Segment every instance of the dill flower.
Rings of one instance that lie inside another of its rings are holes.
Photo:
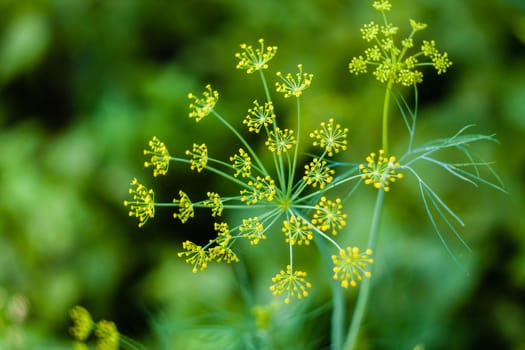
[[[132,201],[124,201],[124,206],[129,207],[129,216],[134,216],[138,218],[139,222],[138,226],[141,227],[146,223],[149,218],[153,218],[155,213],[154,193],[152,189],[147,189],[144,185],[140,184],[135,177],[130,184],[136,188],[130,188],[128,193],[132,195],[133,199]]]
[[[242,234],[242,237],[247,238],[251,245],[256,245],[262,240],[266,239],[266,236],[264,234],[264,226],[260,222],[258,217],[251,217],[253,218],[242,219],[242,224],[239,228],[239,230]]]
[[[212,217],[221,216],[224,207],[223,206],[222,199],[221,201],[220,195],[214,192],[207,192],[207,195],[209,199],[204,201],[203,205],[212,209]]]
[[[367,41],[369,42],[375,39],[376,39],[380,29],[379,25],[377,24],[373,21],[369,22],[371,23],[366,24],[361,28],[362,38]]]
[[[307,276],[306,272],[300,271],[292,271],[291,265],[287,265],[286,271],[282,270],[272,278],[273,285],[270,286],[270,291],[276,296],[284,294],[286,295],[284,302],[289,305],[290,301],[290,298],[294,298],[301,299],[308,296],[308,292],[307,289],[311,288],[311,283],[306,281],[305,277]]]
[[[348,129],[346,128],[343,129],[340,124],[334,124],[333,118],[330,118],[328,123],[323,122],[320,124],[321,128],[310,133],[310,137],[316,139],[312,142],[314,146],[318,146],[325,149],[325,150],[330,158],[335,154],[347,149],[347,137]]]
[[[381,0],[379,1],[374,1],[373,5],[372,6],[377,10],[381,12],[388,11],[390,11],[391,7],[391,3],[387,0]]]
[[[293,130],[286,129],[282,130],[276,126],[275,131],[269,131],[269,137],[265,144],[271,152],[275,152],[278,155],[285,152],[290,149],[296,142],[295,138],[293,135]]]
[[[218,245],[208,249],[209,257],[210,261],[222,262],[223,261],[227,263],[231,263],[238,262],[240,261],[238,257],[232,249],[228,247],[224,247],[220,245]]]
[[[440,53],[435,47],[435,41],[424,41],[419,51],[409,54],[410,49],[414,48],[414,38],[415,33],[425,29],[427,25],[411,19],[409,23],[412,30],[408,37],[397,40],[399,28],[388,21],[385,12],[391,10],[391,3],[385,0],[374,2],[372,6],[383,14],[384,24],[379,25],[372,21],[361,28],[361,33],[364,40],[368,42],[373,42],[373,45],[365,50],[365,58],[361,55],[352,58],[349,64],[349,72],[357,75],[367,73],[367,66],[375,67],[373,74],[381,83],[398,84],[405,86],[410,86],[423,82],[423,74],[418,67],[433,65],[439,75],[443,73],[452,65],[447,53]],[[430,62],[420,62],[421,56],[430,58]]]
[[[114,322],[104,320],[100,320],[96,325],[95,330],[95,334],[98,338],[96,346],[97,350],[119,350],[119,341],[120,335]]]
[[[278,72],[277,75],[283,82],[276,82],[276,91],[283,93],[285,98],[291,97],[292,96],[296,97],[300,97],[303,91],[307,89],[311,84],[313,78],[313,74],[303,73],[303,68],[301,63],[297,66],[299,71],[294,77],[290,72],[284,77],[281,72]]]
[[[212,89],[210,84],[205,86],[206,90],[202,93],[202,97],[198,97],[189,92],[188,98],[194,101],[190,103],[189,107],[191,111],[189,114],[189,118],[195,118],[196,122],[198,122],[203,118],[210,114],[218,101],[219,95],[218,91]]]
[[[253,103],[255,107],[248,109],[248,114],[242,122],[247,125],[249,131],[252,132],[259,133],[262,127],[265,127],[272,123],[275,118],[274,107],[272,102],[266,102],[261,107],[256,99]]]
[[[437,50],[435,40],[429,41],[423,41],[421,48],[421,52],[427,57],[431,58],[434,68],[436,69],[438,74],[444,73],[452,64],[448,57],[448,53],[441,53]]]
[[[237,177],[241,174],[241,177],[250,177],[251,173],[252,163],[251,158],[248,153],[241,148],[239,148],[239,153],[234,155],[230,157],[230,161],[233,162],[232,166],[235,171],[234,176]]]
[[[178,213],[174,213],[173,216],[176,220],[177,217],[182,223],[185,223],[189,218],[193,218],[194,216],[194,212],[193,205],[187,194],[181,190],[179,192],[180,200],[174,199],[173,198],[173,203],[178,206],[179,210],[178,209]]]
[[[342,212],[343,207],[341,203],[341,199],[339,197],[334,201],[332,201],[323,196],[320,200],[315,206],[315,211],[313,217],[311,221],[320,231],[326,232],[330,230],[333,235],[336,235],[338,231],[346,226],[346,221],[347,215]]]
[[[276,191],[275,183],[273,179],[269,176],[261,177],[257,176],[256,180],[248,182],[249,189],[244,189],[240,191],[241,196],[240,200],[248,205],[255,204],[259,201],[264,199],[269,202],[273,201]]]
[[[144,162],[144,166],[147,167],[154,166],[153,173],[155,177],[159,175],[165,175],[168,171],[170,159],[170,155],[164,143],[160,141],[157,137],[153,137],[149,142],[149,146],[151,150],[144,150],[144,155],[151,155],[150,161]]]
[[[206,166],[208,159],[208,153],[207,149],[206,144],[197,145],[194,142],[192,151],[186,150],[185,155],[190,155],[193,157],[190,161],[190,170],[196,170],[200,172],[207,167]]]
[[[77,305],[71,309],[69,313],[70,317],[73,322],[73,326],[69,328],[70,333],[76,341],[81,342],[85,341],[89,336],[94,328],[95,324],[88,310],[81,306]]]
[[[214,229],[218,232],[218,236],[215,240],[215,244],[216,243],[222,247],[227,247],[231,241],[232,237],[229,226],[227,223],[223,222],[219,223],[214,223]]]
[[[327,166],[327,162],[323,160],[319,160],[318,158],[314,158],[309,164],[305,165],[305,174],[302,179],[309,185],[316,187],[318,184],[321,190],[324,188],[326,184],[332,182],[335,171]]]
[[[355,287],[359,281],[363,280],[363,277],[370,278],[371,274],[367,269],[369,265],[374,263],[374,259],[370,258],[372,250],[368,249],[363,253],[360,252],[359,248],[355,247],[349,247],[344,250],[340,250],[339,255],[332,255],[332,260],[334,265],[333,272],[334,272],[333,279],[341,281],[341,287],[346,288],[349,286]]]
[[[362,174],[361,177],[365,180],[365,184],[372,185],[376,188],[379,189],[383,188],[387,193],[390,189],[390,183],[403,178],[403,173],[397,173],[396,169],[400,167],[400,163],[396,161],[396,157],[392,156],[389,157],[384,154],[384,150],[380,149],[377,160],[376,159],[376,153],[372,152],[369,156],[366,157],[367,165],[361,164],[360,163],[359,168]]]
[[[204,271],[207,267],[210,260],[207,251],[203,247],[192,242],[188,240],[183,242],[182,246],[184,250],[183,252],[179,252],[178,255],[180,257],[186,257],[185,262],[189,264],[193,265],[192,273],[197,273],[200,269],[200,271]]]
[[[312,226],[306,221],[303,218],[292,215],[289,219],[284,221],[282,231],[286,236],[286,242],[292,245],[296,244],[300,245],[304,244],[308,246],[313,238]]]
[[[260,47],[255,49],[251,45],[243,44],[239,45],[243,51],[234,55],[239,61],[236,67],[237,69],[246,70],[247,75],[257,71],[269,68],[267,63],[276,55],[276,53],[278,48],[275,46],[264,46],[264,41],[262,38],[258,40]]]

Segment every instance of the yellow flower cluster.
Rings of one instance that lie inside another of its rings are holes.
[[[147,189],[144,185],[140,184],[135,177],[130,184],[136,188],[130,188],[128,193],[132,195],[133,199],[132,201],[124,201],[124,206],[129,207],[129,216],[134,216],[138,218],[139,222],[138,226],[141,227],[146,223],[149,218],[153,218],[155,213],[154,193],[152,189]]]
[[[287,265],[286,271],[282,270],[272,278],[273,285],[270,287],[270,291],[276,296],[284,294],[286,295],[284,302],[289,305],[290,301],[290,298],[297,297],[295,298],[301,299],[308,296],[308,291],[307,289],[311,288],[311,283],[306,281],[305,277],[307,276],[306,272],[300,271],[292,271],[291,265]]]
[[[204,201],[203,205],[212,209],[212,217],[221,216],[224,207],[223,206],[222,199],[221,201],[220,195],[214,192],[207,192],[208,200]]]
[[[273,201],[274,197],[276,193],[276,189],[274,180],[269,176],[261,177],[257,176],[256,180],[248,182],[249,189],[244,189],[240,191],[241,196],[240,200],[248,205],[255,204],[261,200],[265,200],[269,202]]]
[[[236,67],[237,69],[246,70],[247,75],[257,71],[269,68],[267,63],[276,55],[277,50],[277,46],[272,46],[264,47],[264,39],[258,39],[260,47],[255,49],[250,45],[244,44],[244,43],[240,45],[242,52],[234,54],[239,61]]]
[[[266,127],[270,124],[272,124],[275,118],[274,107],[272,102],[267,102],[261,106],[256,99],[253,103],[255,107],[248,109],[248,113],[243,122],[248,128],[249,131],[252,132],[259,133],[262,127]]]
[[[283,130],[277,127],[276,126],[275,131],[269,131],[269,137],[265,144],[271,152],[275,152],[278,155],[285,152],[290,149],[296,142],[295,138],[293,135],[293,130],[285,129]]]
[[[348,128],[342,128],[340,124],[334,124],[334,119],[330,117],[328,123],[323,122],[319,125],[321,125],[321,129],[312,131],[309,136],[314,139],[313,145],[318,146],[324,149],[328,156],[331,157],[336,154],[347,149],[347,140]]]
[[[193,157],[190,161],[190,170],[197,170],[197,172],[201,172],[202,170],[206,168],[207,163],[208,159],[208,153],[207,148],[205,144],[198,145],[194,143],[192,151],[186,150],[185,155],[190,155]]]
[[[292,245],[298,244],[299,245],[309,245],[313,237],[312,227],[310,223],[309,223],[301,217],[297,217],[293,215],[289,219],[284,221],[282,230],[286,237],[286,242]]]
[[[182,247],[184,251],[178,253],[178,257],[186,257],[185,262],[193,266],[192,272],[196,273],[199,271],[203,271],[207,268],[209,260],[210,260],[207,251],[203,247],[192,242],[188,240],[188,241],[183,242]]]
[[[178,218],[183,224],[190,218],[194,218],[194,212],[193,205],[187,194],[181,190],[179,192],[180,200],[173,199],[173,203],[179,208],[178,212],[173,214],[173,216],[176,220]]]
[[[171,158],[169,153],[164,143],[160,141],[157,137],[153,137],[149,142],[149,146],[151,150],[144,150],[144,155],[151,155],[150,161],[146,161],[143,166],[147,167],[154,166],[153,173],[155,177],[159,175],[164,175],[168,172],[169,164]]]
[[[333,255],[332,260],[334,265],[333,272],[334,272],[333,279],[341,281],[341,287],[346,288],[349,286],[354,287],[364,278],[362,277],[371,278],[371,273],[367,269],[369,265],[374,263],[374,259],[370,258],[372,252],[369,248],[363,253],[360,252],[359,248],[355,247],[349,247],[345,250],[340,250],[339,255]]]
[[[210,262],[221,262],[223,261],[227,263],[237,262],[240,260],[230,247],[232,243],[232,237],[228,223],[215,223],[214,228],[218,233],[216,239],[210,240],[209,244],[203,247],[188,240],[182,243],[183,251],[178,253],[178,257],[186,257],[185,262],[193,266],[192,272],[195,273],[205,270]],[[211,245],[215,243],[212,247]]]
[[[260,222],[258,217],[251,217],[253,218],[243,219],[242,224],[239,229],[243,237],[248,239],[251,245],[256,245],[262,240],[266,239],[266,236],[264,234],[264,226]]]
[[[96,348],[98,350],[119,350],[120,335],[114,322],[103,320],[96,323],[93,320],[88,310],[81,306],[75,306],[69,312],[73,325],[70,329],[70,333],[74,340],[73,346],[77,349],[88,349],[86,342],[93,332],[97,339]]]
[[[313,74],[303,73],[303,69],[302,64],[298,64],[298,73],[296,73],[295,78],[290,72],[284,77],[281,72],[278,72],[277,75],[283,82],[276,82],[276,88],[277,92],[283,93],[285,98],[288,98],[293,96],[297,98],[301,96],[303,91],[310,87],[313,78]]]
[[[189,114],[189,118],[195,118],[196,122],[198,122],[212,112],[214,107],[218,100],[219,96],[218,91],[212,89],[209,83],[205,88],[206,90],[202,93],[202,97],[198,97],[189,92],[188,97],[192,101],[189,106],[191,111]]]
[[[353,57],[348,67],[351,74],[358,74],[367,73],[368,66],[375,66],[373,73],[378,81],[410,86],[423,82],[423,73],[417,68],[432,64],[439,74],[444,73],[452,64],[447,53],[440,53],[435,47],[435,42],[424,41],[419,51],[408,56],[408,50],[414,47],[413,37],[415,33],[426,28],[426,24],[410,20],[411,32],[409,36],[396,43],[396,36],[399,32],[399,28],[388,22],[385,12],[390,11],[391,5],[388,0],[374,1],[372,6],[383,14],[385,25],[379,25],[372,21],[361,28],[362,38],[368,42],[374,42],[373,46],[366,49],[363,55]],[[419,62],[421,56],[429,57],[432,62]]]
[[[327,166],[327,162],[323,160],[321,162],[318,158],[314,158],[309,164],[305,165],[305,174],[303,180],[309,185],[316,187],[318,184],[321,190],[324,188],[326,184],[332,182],[335,171]]]
[[[340,198],[338,198],[334,201],[332,201],[323,196],[320,200],[315,206],[315,212],[311,221],[320,231],[326,232],[330,230],[333,235],[337,234],[338,230],[340,230],[346,226],[346,221],[347,215],[342,212],[343,207]]]
[[[398,173],[396,169],[400,167],[400,163],[396,161],[396,157],[392,156],[389,157],[385,155],[384,150],[379,150],[377,161],[376,158],[376,153],[372,152],[369,156],[366,157],[367,165],[361,164],[360,163],[359,168],[362,174],[361,177],[365,180],[365,184],[372,185],[376,188],[379,189],[383,188],[387,193],[390,189],[390,183],[394,182],[398,179],[403,179],[403,173]]]
[[[235,171],[234,176],[237,177],[241,174],[241,177],[250,177],[251,175],[252,162],[250,157],[247,152],[240,148],[239,153],[234,155],[230,157],[230,161],[233,162],[232,166]]]

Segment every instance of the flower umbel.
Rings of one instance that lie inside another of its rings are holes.
[[[332,201],[323,196],[315,207],[316,210],[311,221],[318,229],[324,232],[328,232],[330,230],[333,235],[336,235],[338,231],[346,226],[346,221],[347,215],[342,212],[343,207],[341,203],[341,199],[339,197],[334,201]]]
[[[264,227],[259,221],[259,217],[251,217],[253,218],[243,219],[242,224],[239,229],[243,237],[248,239],[251,245],[256,245],[262,240],[266,239],[266,237],[263,232],[264,232]]]
[[[342,128],[340,124],[334,124],[333,118],[330,118],[328,123],[323,122],[320,124],[321,128],[310,133],[310,137],[314,139],[313,145],[318,146],[325,149],[325,150],[330,158],[335,154],[347,149],[347,139],[348,128]]]
[[[364,40],[374,44],[365,50],[365,58],[361,55],[353,57],[349,65],[349,71],[353,74],[367,73],[367,66],[376,67],[373,73],[379,82],[400,84],[404,86],[410,86],[422,82],[423,74],[418,68],[427,65],[433,65],[439,74],[444,73],[452,64],[447,53],[440,53],[435,47],[435,41],[424,41],[421,50],[412,54],[408,54],[409,49],[414,47],[414,33],[426,29],[426,24],[410,20],[411,33],[405,38],[397,42],[396,37],[400,29],[388,21],[385,12],[390,11],[391,5],[390,1],[383,0],[374,2],[372,6],[382,13],[385,24],[379,25],[372,21],[362,27],[361,32]],[[419,62],[421,56],[429,57],[432,62]]]
[[[120,335],[115,324],[113,322],[102,320],[96,323],[93,320],[89,312],[84,307],[76,305],[72,308],[69,313],[74,325],[70,329],[70,333],[74,339],[73,344],[74,349],[83,350],[89,349],[87,342],[89,338],[93,333],[97,340],[96,349],[99,350],[119,350],[119,345]]]
[[[95,324],[88,310],[81,306],[76,306],[71,309],[69,313],[72,321],[73,321],[73,325],[70,329],[70,333],[76,341],[84,342],[89,336],[94,328]]]
[[[212,217],[221,216],[224,207],[219,195],[220,194],[218,194],[214,192],[207,192],[207,195],[209,199],[203,202],[203,205],[212,209]]]
[[[323,160],[320,161],[318,158],[314,158],[308,165],[305,165],[305,174],[303,180],[309,185],[316,187],[318,184],[320,189],[324,188],[326,184],[332,182],[335,171],[327,166],[327,162]]]
[[[277,92],[283,93],[285,98],[291,97],[292,96],[296,97],[300,97],[303,91],[307,89],[311,84],[313,78],[313,74],[303,73],[303,68],[301,63],[297,66],[299,71],[294,77],[290,72],[284,77],[281,72],[278,72],[277,75],[283,82],[276,82],[276,88]]]
[[[398,179],[403,179],[403,173],[397,173],[396,169],[400,167],[400,163],[396,161],[396,157],[392,156],[389,157],[384,154],[384,150],[380,150],[376,161],[376,153],[372,152],[369,156],[366,157],[367,165],[362,164],[358,166],[362,173],[361,177],[365,180],[365,184],[373,185],[375,188],[379,189],[383,188],[387,193],[390,189],[390,183],[394,182]]]
[[[252,204],[256,204],[258,201],[265,200],[269,202],[273,201],[276,191],[275,183],[273,179],[269,176],[264,177],[257,176],[256,180],[248,182],[249,189],[245,189],[240,191],[241,196],[240,200],[248,205]]]
[[[207,267],[210,260],[206,250],[201,246],[197,245],[190,241],[185,241],[182,245],[184,251],[178,253],[178,257],[186,257],[185,261],[193,266],[192,272],[196,273],[199,271],[204,271]]]
[[[266,141],[266,145],[271,152],[275,152],[278,155],[292,148],[292,147],[296,142],[295,138],[293,135],[293,130],[285,129],[283,130],[279,128],[275,128],[275,132],[270,130],[268,140]]]
[[[124,206],[129,207],[129,216],[134,216],[138,218],[139,222],[138,226],[141,227],[146,223],[149,218],[153,218],[155,213],[154,193],[152,189],[147,189],[144,185],[140,184],[135,177],[130,184],[136,188],[130,188],[129,192],[133,197],[133,201],[124,201]]]
[[[173,203],[179,207],[178,213],[174,213],[173,216],[176,220],[177,217],[182,223],[184,223],[190,218],[194,217],[194,212],[193,205],[187,194],[181,190],[182,191],[179,191],[180,200],[174,199],[173,198]]]
[[[114,322],[104,320],[100,320],[96,325],[95,330],[95,334],[98,339],[96,347],[97,350],[119,350],[119,343],[120,335]]]
[[[256,71],[266,69],[268,68],[268,62],[274,57],[276,53],[278,48],[275,46],[270,46],[264,47],[264,39],[259,39],[259,48],[254,49],[251,45],[244,44],[244,43],[240,45],[242,52],[234,54],[239,61],[236,67],[237,69],[246,70],[246,74],[250,74]]]
[[[189,114],[189,118],[195,118],[196,122],[198,122],[203,118],[210,114],[218,101],[219,95],[218,91],[212,89],[210,84],[205,86],[206,90],[202,93],[202,97],[198,97],[189,92],[188,98],[194,102],[190,103],[189,107],[191,111]]]
[[[190,161],[190,170],[197,170],[197,172],[200,172],[207,167],[206,166],[208,159],[208,155],[207,148],[206,144],[197,145],[194,142],[192,151],[186,150],[185,155],[190,155],[193,157]]]
[[[272,124],[275,118],[274,107],[272,102],[266,102],[261,107],[256,99],[253,103],[255,107],[248,109],[248,114],[243,121],[243,124],[246,124],[250,132],[254,132],[259,133],[262,127],[266,127],[270,124]]]
[[[234,155],[230,157],[230,161],[234,163],[232,166],[235,171],[234,176],[237,177],[240,175],[243,177],[250,177],[251,175],[252,162],[250,157],[247,152],[240,148],[239,153]]]
[[[144,150],[144,155],[151,155],[150,161],[146,161],[143,165],[146,167],[154,166],[153,173],[155,177],[159,175],[165,175],[168,171],[170,159],[170,155],[164,143],[160,141],[157,137],[153,137],[149,142],[149,146],[151,150]]]
[[[370,258],[372,250],[368,249],[362,253],[360,251],[358,247],[349,247],[344,250],[340,250],[339,255],[333,255],[332,260],[334,265],[333,272],[334,272],[333,279],[341,281],[341,286],[345,288],[349,286],[354,287],[364,278],[362,277],[371,278],[371,273],[367,269],[369,265],[374,263],[374,259]]]
[[[286,237],[286,242],[292,245],[298,244],[299,245],[309,245],[311,240],[313,239],[313,235],[312,228],[311,224],[306,221],[301,217],[291,216],[289,219],[284,221],[282,230]]]
[[[270,287],[270,291],[276,296],[284,294],[286,295],[284,302],[289,305],[290,301],[290,298],[294,298],[301,299],[308,296],[308,292],[307,289],[311,288],[311,283],[306,281],[305,277],[307,276],[306,272],[300,271],[292,271],[291,266],[287,265],[286,271],[282,270],[272,278],[273,285]]]

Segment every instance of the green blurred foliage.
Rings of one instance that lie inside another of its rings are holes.
[[[164,178],[153,181],[150,171],[142,168],[142,149],[154,134],[164,141],[172,154],[181,154],[195,142],[207,142],[217,157],[231,154],[230,134],[218,132],[218,124],[209,119],[196,125],[187,117],[187,92],[198,92],[209,82],[222,93],[218,109],[238,126],[248,106],[263,93],[255,78],[236,70],[234,54],[241,42],[254,42],[261,37],[280,48],[270,67],[286,72],[300,63],[316,77],[304,100],[305,130],[332,116],[350,129],[349,161],[359,161],[377,146],[382,87],[369,77],[348,75],[347,63],[364,48],[358,29],[375,15],[366,1],[321,0],[269,1],[241,0],[155,1],[44,0],[32,2],[1,0],[0,5],[0,305],[0,346],[20,349],[69,348],[67,310],[75,304],[83,304],[98,318],[113,319],[124,333],[154,349],[244,348],[251,341],[266,349],[320,349],[327,346],[329,317],[328,273],[316,263],[317,253],[304,253],[316,290],[304,305],[274,306],[267,283],[279,265],[280,237],[242,251],[244,263],[239,266],[216,266],[197,276],[176,255],[182,240],[201,236],[204,242],[212,223],[206,218],[182,226],[170,220],[171,212],[159,210],[156,218],[139,231],[122,206],[132,176],[153,187],[166,202],[181,188],[199,192],[221,184],[206,176],[190,177],[188,169],[174,169]],[[455,62],[449,74],[436,77],[429,71],[420,87],[419,142],[451,135],[466,124],[477,124],[476,132],[495,133],[502,144],[479,149],[484,158],[494,160],[509,193],[504,195],[488,188],[475,189],[439,176],[432,180],[467,224],[462,231],[473,252],[455,246],[464,271],[447,254],[426,218],[415,187],[401,183],[388,198],[378,252],[371,307],[363,329],[363,349],[408,349],[424,343],[426,349],[525,348],[525,291],[525,187],[525,7],[520,0],[458,1],[427,0],[395,1],[392,18],[402,26],[410,17],[430,24],[424,35],[436,40]],[[349,214],[349,239],[365,241],[372,205],[369,190],[358,195]],[[14,295],[27,300],[27,316],[18,320],[7,306]],[[402,149],[406,134],[400,119],[394,125],[396,148]],[[253,307],[258,305],[270,320],[265,327],[258,326]],[[293,109],[293,105],[282,100],[277,107],[283,120]],[[355,291],[348,291],[350,303],[355,299]]]

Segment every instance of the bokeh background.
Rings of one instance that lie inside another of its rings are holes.
[[[133,177],[154,188],[159,199],[169,202],[181,187],[189,192],[221,186],[218,180],[174,166],[166,177],[153,179],[150,170],[142,168],[142,150],[154,134],[166,143],[172,154],[181,154],[195,142],[207,142],[215,157],[231,156],[231,135],[210,119],[197,124],[187,119],[187,92],[198,92],[209,82],[221,93],[218,109],[238,127],[249,104],[263,92],[256,78],[235,69],[235,55],[241,42],[255,43],[261,36],[280,49],[272,63],[273,70],[292,71],[299,62],[316,77],[304,100],[305,130],[332,116],[350,129],[350,151],[341,159],[356,162],[378,147],[380,107],[384,88],[369,76],[349,76],[347,63],[364,49],[358,28],[377,16],[368,1],[336,0],[240,0],[152,1],[124,0],[20,1],[0,0],[0,349],[70,349],[68,309],[79,303],[89,309],[95,319],[115,320],[121,332],[153,349],[244,349],[248,337],[271,339],[269,349],[322,349],[328,347],[329,303],[328,272],[318,265],[318,254],[312,249],[307,267],[316,290],[305,303],[284,307],[266,290],[271,276],[285,263],[275,240],[239,251],[244,262],[234,267],[220,264],[197,276],[176,255],[184,239],[207,241],[212,221],[204,215],[183,226],[174,221],[169,210],[161,211],[140,230],[122,205]],[[434,39],[455,63],[449,73],[438,77],[429,69],[420,88],[419,142],[452,135],[465,124],[476,124],[473,132],[496,134],[501,144],[482,146],[476,152],[491,161],[507,187],[507,195],[487,187],[475,188],[445,176],[431,180],[467,224],[461,232],[473,251],[469,252],[449,237],[461,263],[461,267],[449,256],[427,220],[416,189],[404,183],[388,198],[380,238],[371,306],[363,327],[362,349],[411,349],[422,343],[426,349],[525,349],[525,188],[525,4],[522,0],[450,1],[437,0],[395,1],[391,19],[407,31],[409,17],[430,24],[419,38]],[[365,236],[373,202],[371,191],[363,191],[349,210],[349,235]],[[393,125],[393,143],[401,150],[407,137],[399,118]],[[284,121],[293,110],[293,103],[279,99],[277,109]],[[268,327],[255,324],[269,314]],[[347,291],[350,307],[356,291]]]

